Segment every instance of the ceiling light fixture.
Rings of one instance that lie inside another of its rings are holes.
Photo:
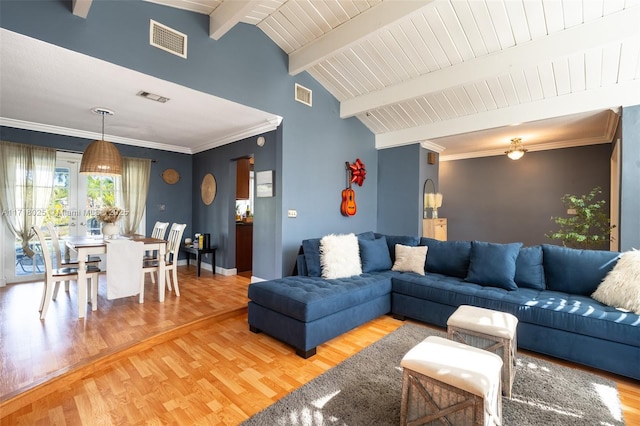
[[[103,108],[93,108],[91,111],[102,116],[102,139],[92,142],[83,153],[79,171],[83,174],[108,176],[115,175],[122,175],[122,160],[118,150],[114,144],[104,140],[104,119],[105,115],[114,115],[113,111]]]
[[[522,158],[524,154],[528,151],[522,144],[521,138],[513,138],[510,145],[509,150],[504,152],[510,159],[515,160]]]

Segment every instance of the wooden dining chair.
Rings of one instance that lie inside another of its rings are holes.
[[[164,222],[156,221],[153,229],[151,234],[151,238],[164,239],[169,223],[170,222]],[[145,253],[143,261],[157,261],[157,251],[147,251]],[[156,284],[155,283],[155,271],[151,270],[147,272],[149,272],[151,276],[152,283]]]
[[[37,226],[31,228],[38,238],[41,246],[45,267],[44,287],[39,309],[41,313],[40,318],[44,320],[51,300],[55,300],[60,282],[72,280],[78,281],[78,269],[73,267],[53,268],[53,263],[46,240],[42,232]],[[78,283],[78,318],[84,318],[87,300],[87,289],[91,283],[91,286],[89,290],[91,295],[92,310],[97,310],[97,293],[100,268],[93,265],[87,267],[87,283]]]
[[[174,286],[176,289],[176,295],[179,296],[179,290],[177,278],[177,260],[180,244],[186,225],[173,223],[169,231],[167,247],[164,260],[157,259],[144,260],[142,270],[143,275],[141,283],[139,302],[144,303],[144,295],[145,273],[156,273],[159,269],[159,262],[164,261],[166,266],[166,272],[165,279],[169,290],[172,290],[171,281],[171,277],[173,277]]]
[[[59,237],[54,225],[52,222],[47,222],[46,224],[54,251],[56,260],[56,269],[67,268],[78,268],[78,259],[71,258],[69,259],[64,259],[62,253]],[[99,256],[88,256],[85,264],[97,267],[101,260]],[[68,279],[65,283],[65,291],[69,292],[69,282]],[[57,296],[58,287],[56,287],[56,293],[53,298]]]
[[[166,279],[167,287],[171,292],[172,288],[172,281],[177,296],[180,296],[177,274],[178,255],[183,234],[187,224],[173,224],[169,234],[166,255]]]

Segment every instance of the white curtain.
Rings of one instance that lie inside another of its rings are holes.
[[[33,237],[32,226],[41,226],[51,199],[55,171],[56,155],[55,149],[44,147],[0,141],[0,204],[3,220],[16,237],[22,241],[22,246],[24,253],[31,258],[34,253],[29,246],[29,240]]]
[[[122,205],[127,213],[124,217],[123,221],[125,234],[130,234],[135,233],[144,215],[149,186],[151,163],[150,159],[131,158],[123,157],[123,173],[121,178],[116,178],[116,188],[120,188],[118,195],[119,204]]]

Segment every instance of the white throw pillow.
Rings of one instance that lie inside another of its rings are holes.
[[[395,254],[396,260],[391,270],[403,272],[414,272],[421,275],[425,275],[425,265],[428,247],[426,246],[407,246],[399,244],[395,244]]]
[[[640,250],[632,250],[622,254],[614,268],[610,271],[591,297],[596,300],[604,304],[614,307],[632,311],[640,315]]]
[[[359,250],[358,239],[354,233],[343,235],[337,235],[333,234],[323,237],[320,242],[320,260],[322,273],[322,277],[328,279],[349,277],[362,274],[362,270]]]

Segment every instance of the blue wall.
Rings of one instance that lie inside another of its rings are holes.
[[[378,232],[390,235],[422,235],[423,201],[423,192],[424,182],[429,178],[434,181],[435,187],[438,191],[438,164],[429,165],[427,161],[429,150],[422,148],[420,144],[413,144],[379,151],[378,166],[379,173],[378,196]]]
[[[192,174],[192,156],[183,154],[126,145],[116,144],[122,156],[155,160],[151,165],[149,192],[147,199],[147,211],[146,218],[147,236],[151,233],[155,221],[186,223],[185,235],[191,235]],[[0,127],[0,139],[11,142],[45,146],[73,152],[82,152],[91,141],[86,139],[19,129],[4,127]],[[178,171],[181,177],[175,185],[167,185],[162,179],[162,172],[169,167]],[[163,203],[166,208],[163,212],[158,206]]]
[[[264,271],[254,271],[254,275],[267,278],[291,272],[301,239],[333,232],[358,232],[377,229],[377,154],[372,133],[356,119],[340,119],[338,101],[305,72],[292,78],[288,73],[288,57],[260,30],[252,25],[239,24],[217,42],[208,37],[208,16],[137,0],[122,2],[93,1],[87,20],[74,16],[67,1],[50,0],[37,2],[13,1],[0,1],[1,26],[5,28],[163,79],[282,116],[284,121],[276,133],[279,145],[276,149],[275,166],[277,205],[269,209],[271,227],[267,230],[258,229],[259,224],[253,224],[262,241],[268,241],[275,254],[275,259],[267,259]],[[148,45],[149,18],[188,35],[188,59],[183,59]],[[345,187],[345,161],[353,162],[359,157],[367,166],[367,178],[363,187],[356,187],[358,211],[357,216],[346,218],[340,215],[341,190]],[[194,208],[194,227],[189,233],[204,231],[209,226],[225,229],[216,201],[203,210],[193,196],[195,189],[190,192]],[[295,101],[293,95],[295,82],[313,90],[313,108],[308,107]],[[203,167],[199,161],[193,170],[193,184],[198,188]],[[213,149],[210,157],[233,155],[222,148]],[[223,266],[228,267],[231,253],[218,254]],[[286,216],[288,208],[298,210],[297,218],[289,220]],[[166,204],[185,202],[183,193]],[[257,258],[264,254],[256,251]],[[229,237],[221,233],[220,239]]]
[[[625,251],[633,249],[640,249],[640,124],[640,105],[636,106],[623,108],[622,118],[621,160],[620,211],[620,251]]]
[[[528,246],[542,243],[557,244],[561,242],[548,239],[544,235],[559,228],[550,218],[567,215],[560,198],[567,193],[577,195],[588,194],[595,186],[601,186],[602,198],[609,202],[611,144],[596,145],[526,153],[524,157],[516,161],[508,159],[505,155],[445,162],[440,164],[440,180],[444,201],[439,213],[448,219],[448,235],[450,240],[478,240],[502,243],[521,242]]]

